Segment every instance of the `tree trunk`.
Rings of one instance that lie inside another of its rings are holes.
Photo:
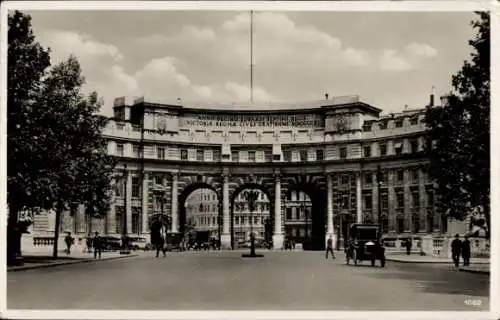
[[[58,243],[60,224],[61,220],[61,216],[63,209],[63,205],[60,203],[58,203],[56,209],[55,229],[54,236],[53,256],[54,259],[57,259],[58,255]]]
[[[18,222],[18,214],[20,210],[20,206],[14,204],[10,204],[9,207],[8,217],[7,232],[7,265],[15,265],[21,262],[17,260],[21,258],[21,239],[22,233],[19,229]]]

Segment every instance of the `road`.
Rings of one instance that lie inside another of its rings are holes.
[[[369,262],[361,266],[346,266],[341,253],[336,260],[325,260],[322,252],[265,252],[265,257],[258,259],[241,259],[241,252],[186,252],[182,253],[170,253],[167,258],[154,258],[149,252],[138,257],[8,273],[7,296],[8,309],[88,309],[197,310],[354,310],[382,310],[478,311],[489,309],[489,276],[456,271],[449,265],[411,264],[388,262],[385,268],[369,266]],[[463,302],[468,299],[480,302],[481,306],[469,306]]]

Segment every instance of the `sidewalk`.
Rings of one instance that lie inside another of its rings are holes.
[[[393,255],[387,255],[386,258],[387,261],[391,261],[403,263],[437,263],[452,264],[452,260],[447,258],[438,257],[430,256],[421,256],[417,254],[412,255],[400,254],[402,255],[397,254]],[[471,264],[490,264],[490,258],[471,258]]]
[[[45,252],[31,252],[23,256],[24,262],[23,266],[8,266],[6,271],[12,272],[28,270],[32,269],[45,268],[72,264],[87,263],[132,257],[138,256],[138,254],[133,252],[127,255],[122,255],[118,252],[103,252],[100,259],[94,259],[93,253],[89,253],[75,252],[68,256],[64,252],[60,252],[57,259],[52,259],[52,257]]]
[[[459,270],[465,272],[475,273],[484,274],[490,274],[490,264],[472,264],[472,265],[465,267],[460,267]]]

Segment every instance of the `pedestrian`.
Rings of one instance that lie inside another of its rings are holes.
[[[93,240],[94,258],[97,259],[97,255],[101,260],[102,244],[102,240],[97,231],[96,230]]]
[[[87,253],[91,253],[92,251],[92,236],[90,232],[89,231],[88,237],[86,239],[86,251]]]
[[[459,267],[461,248],[462,250],[462,242],[459,238],[459,234],[456,234],[454,239],[451,244],[452,254],[452,258],[455,265],[455,266]]]
[[[67,234],[64,241],[65,241],[67,247],[66,251],[67,255],[70,255],[71,247],[74,241],[73,237],[71,236],[71,232],[67,232]]]
[[[293,251],[295,251],[295,247],[296,245],[295,240],[292,240],[292,247]]]
[[[412,239],[410,238],[409,237],[406,241],[405,246],[406,244],[406,251],[407,255],[410,255],[411,254],[412,244]]]
[[[469,266],[470,264],[471,249],[471,245],[469,240],[467,236],[465,236],[464,240],[462,243],[462,256],[464,264],[464,266]]]
[[[334,259],[336,258],[333,250],[333,241],[332,236],[330,236],[327,241],[327,245],[325,257],[328,259],[328,254],[331,253],[332,257],[332,259]]]
[[[166,257],[165,241],[163,237],[159,232],[155,237],[156,238],[155,241],[156,257],[159,257],[160,250],[162,252],[164,257]]]

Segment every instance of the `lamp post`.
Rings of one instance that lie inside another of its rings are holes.
[[[128,175],[127,166],[128,165],[124,164],[123,175],[125,184],[124,193],[124,213],[123,217],[122,240],[122,247],[120,251],[120,254],[130,254],[128,237],[127,232],[128,234],[127,225],[127,183]]]
[[[250,250],[250,254],[244,254],[241,256],[246,257],[254,258],[259,257],[263,257],[263,255],[257,255],[255,252],[255,236],[253,232],[253,213],[256,209],[257,201],[259,194],[257,191],[253,190],[248,190],[243,193],[245,199],[248,204],[250,213],[250,237],[251,243]]]
[[[380,236],[382,236],[383,231],[381,217],[381,191],[382,177],[382,173],[380,165],[377,166],[377,171],[376,175],[377,179],[377,185],[378,209],[378,214],[379,232]]]

